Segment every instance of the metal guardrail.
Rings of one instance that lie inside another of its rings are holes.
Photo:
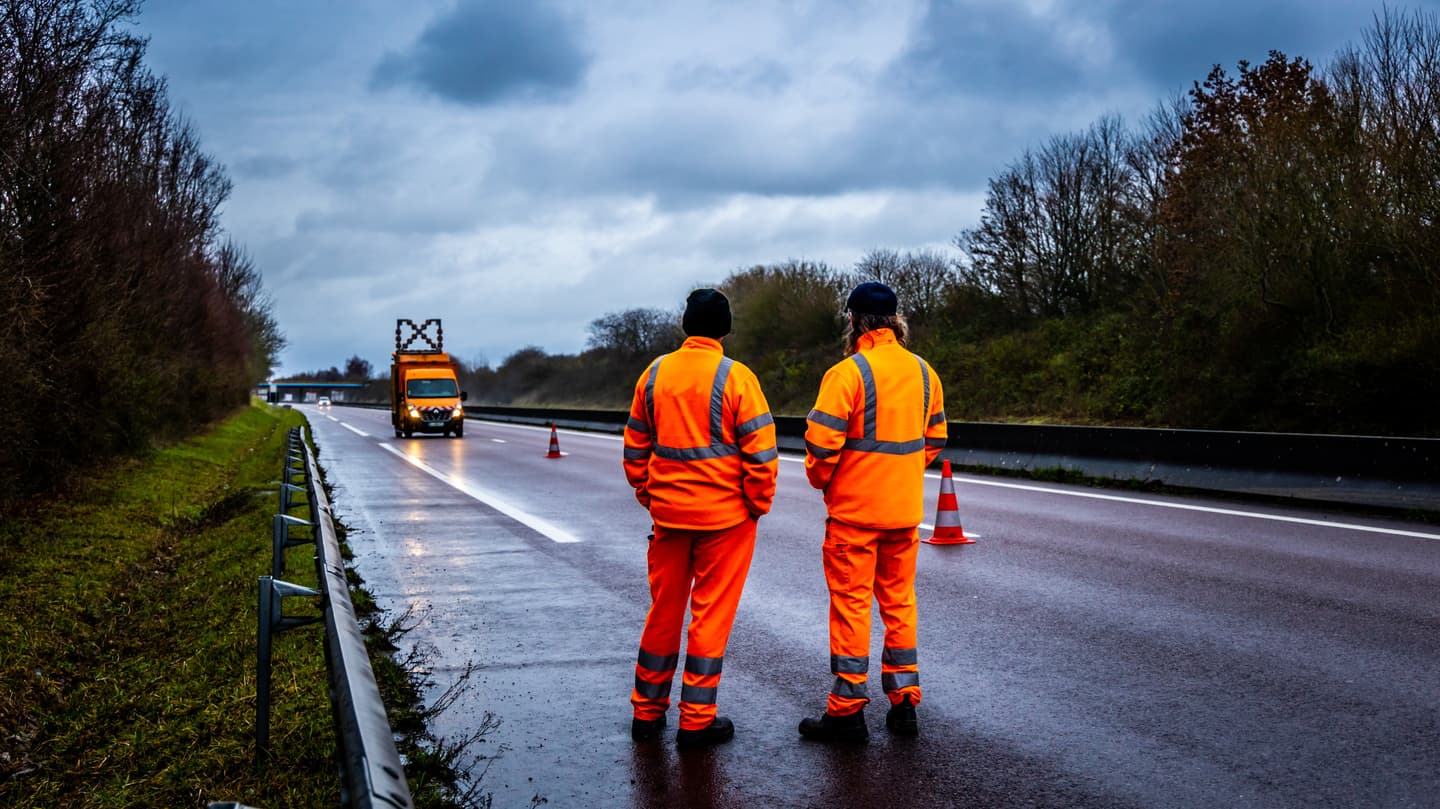
[[[321,484],[315,460],[298,427],[290,432],[280,490],[280,509],[273,523],[271,576],[260,577],[257,658],[257,767],[269,755],[270,657],[272,634],[323,620],[330,696],[336,732],[343,806],[359,809],[382,807],[408,809],[412,804],[403,769],[354,610],[329,503]],[[278,580],[284,569],[284,553],[290,546],[314,542],[318,590]],[[282,598],[296,595],[322,598],[323,616],[298,618],[283,615]],[[308,520],[289,515],[294,493],[304,490],[310,516]],[[310,539],[290,539],[289,528],[307,524],[311,530]],[[297,475],[304,480],[300,487],[294,484]]]
[[[1094,478],[1143,482],[1236,495],[1348,504],[1389,509],[1440,512],[1440,439],[1428,438],[989,423],[951,421],[947,446],[940,456],[959,468],[997,469],[1024,473],[1060,469]],[[625,411],[466,405],[466,413],[476,418],[620,433],[628,415]],[[775,419],[781,449],[804,451],[805,418],[779,415]],[[385,408],[381,405],[345,403],[354,406]]]

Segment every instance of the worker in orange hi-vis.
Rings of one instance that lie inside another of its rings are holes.
[[[859,741],[869,738],[863,716],[869,661],[872,599],[878,603],[885,630],[881,668],[883,690],[891,703],[885,726],[897,736],[918,735],[916,707],[921,701],[917,660],[917,613],[914,587],[919,525],[922,519],[924,471],[946,444],[947,427],[940,381],[926,361],[906,349],[907,329],[894,292],[883,283],[869,282],[858,285],[847,300],[847,358],[826,371],[815,405],[807,417],[806,470],[811,485],[823,491],[828,513],[822,561],[830,594],[830,666],[835,677],[823,716],[802,720],[800,734],[819,741]]]
[[[721,340],[732,330],[728,298],[714,289],[697,289],[689,295],[681,326],[687,336],[680,348],[653,361],[638,380],[624,436],[624,469],[640,504],[648,509],[654,524],[647,553],[651,602],[640,643],[632,696],[632,738],[642,740],[657,738],[665,724],[687,603],[690,613],[676,742],[681,747],[702,747],[727,741],[734,736],[733,722],[716,714],[716,700],[726,645],[753,554],[758,518],[769,511],[775,493],[778,459],[774,422],[755,374],[744,365],[724,356]]]

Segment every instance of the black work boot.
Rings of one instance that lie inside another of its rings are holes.
[[[677,746],[682,749],[686,749],[710,746],[726,742],[732,739],[734,734],[734,726],[730,719],[717,716],[708,727],[696,730],[681,729],[677,731],[676,738]]]
[[[632,718],[632,739],[636,741],[646,741],[656,739],[666,724],[666,716],[663,714],[655,720],[645,720],[637,718]]]
[[[869,733],[864,721],[863,709],[854,713],[842,716],[834,716],[828,713],[822,714],[818,719],[806,718],[800,722],[799,731],[804,738],[824,742],[862,742],[868,739]]]
[[[911,703],[911,697],[907,694],[900,703],[893,704],[886,716],[886,726],[889,731],[896,736],[913,737],[918,735],[918,723],[915,706]]]

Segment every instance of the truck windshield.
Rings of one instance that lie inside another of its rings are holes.
[[[457,396],[456,383],[454,379],[437,378],[435,379],[412,379],[407,381],[406,391],[408,398],[453,398]]]

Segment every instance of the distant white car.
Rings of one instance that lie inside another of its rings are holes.
[[[320,397],[317,402],[317,406],[321,408],[327,408],[331,406],[331,400],[327,397]]]

